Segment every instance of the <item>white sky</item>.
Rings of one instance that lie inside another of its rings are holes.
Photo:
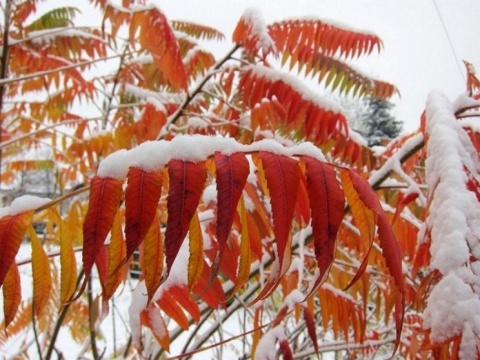
[[[226,0],[153,0],[170,20],[188,20],[217,28],[225,34],[226,39],[222,44],[210,43],[205,46],[219,58],[232,47],[231,35],[239,18],[248,7],[255,7],[259,9],[267,24],[291,18],[312,17],[339,22],[350,27],[375,33],[383,40],[384,48],[381,53],[352,63],[365,73],[394,84],[399,88],[402,97],[396,96],[392,99],[397,105],[394,112],[397,118],[404,121],[404,130],[411,131],[416,130],[430,90],[439,90],[453,100],[465,89],[463,58],[480,69],[480,1],[476,0],[286,0],[265,1],[245,0],[240,1]],[[94,20],[97,25],[100,20],[86,9],[84,19],[91,25]],[[455,54],[453,52],[436,8],[436,2],[451,40]],[[64,2],[77,6],[83,7],[80,3],[71,0]],[[50,5],[59,6],[55,1],[48,1]]]

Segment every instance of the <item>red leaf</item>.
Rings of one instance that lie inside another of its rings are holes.
[[[249,164],[243,152],[235,153],[229,156],[217,152],[213,155],[216,167],[217,199],[217,228],[216,233],[219,246],[217,255],[212,266],[211,278],[217,275],[219,265],[222,260],[224,252],[236,212],[236,208],[246,182],[249,172]]]
[[[4,315],[5,329],[9,325],[14,318],[17,313],[18,308],[21,301],[21,286],[20,277],[17,265],[14,262],[10,267],[4,279],[3,289],[3,296],[4,302],[3,306],[4,310]]]
[[[300,178],[300,169],[296,160],[283,155],[277,155],[269,152],[261,151],[259,155],[262,161],[268,188],[270,193],[270,200],[272,208],[273,225],[277,247],[277,251],[281,273],[284,273],[284,265],[285,251],[290,240],[290,233],[297,196]]]
[[[307,329],[309,336],[313,343],[315,351],[318,357],[319,351],[317,338],[315,321],[311,312],[307,307],[304,307],[304,318]]]
[[[169,192],[167,200],[168,217],[165,238],[165,248],[167,272],[169,272],[178,253],[182,243],[188,231],[190,222],[195,212],[202,193],[207,174],[207,170],[204,162],[195,163],[181,160],[173,159],[168,163],[169,183]]]
[[[144,239],[156,215],[156,211],[162,188],[162,172],[147,172],[139,168],[131,167],[128,173],[128,184],[125,191],[125,230],[127,249],[126,258],[129,258]]]
[[[280,341],[280,352],[282,353],[283,357],[284,360],[293,360],[293,354],[291,349],[287,340],[284,340]]]
[[[396,223],[395,222],[399,215],[407,205],[416,199],[419,195],[419,193],[413,192],[404,196],[403,192],[399,194],[399,200],[398,200],[395,213],[392,223]],[[478,198],[478,193],[477,196]]]
[[[94,262],[99,253],[112,226],[122,195],[122,189],[123,181],[111,178],[104,178],[96,176],[91,180],[90,191],[90,199],[87,212],[83,226],[83,265],[86,278],[90,276]]]
[[[13,215],[9,215],[5,216],[0,219],[0,286],[2,285],[8,272],[14,261],[22,240],[33,215],[33,211],[29,211]]]
[[[336,236],[344,215],[345,199],[343,192],[338,183],[335,171],[327,164],[310,157],[306,156],[302,158],[305,162],[306,166],[307,187],[310,203],[312,218],[312,227],[316,259],[320,272],[311,291],[307,297],[314,293],[325,280],[327,276],[334,259]]]

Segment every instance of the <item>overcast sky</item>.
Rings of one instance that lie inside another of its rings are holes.
[[[318,17],[322,19],[336,21],[357,29],[374,32],[383,40],[384,48],[380,54],[354,64],[366,73],[395,84],[400,89],[401,97],[396,96],[393,100],[397,105],[395,113],[398,118],[404,121],[406,130],[415,130],[419,124],[419,117],[424,108],[426,99],[430,90],[442,90],[451,100],[465,90],[463,58],[472,63],[480,70],[480,1],[474,0],[312,0],[239,1],[211,0],[199,1],[187,0],[155,1],[169,18],[191,20],[215,27],[224,32],[228,40],[225,49],[229,49],[231,34],[237,21],[247,7],[257,7],[263,15],[267,23],[289,18],[304,17]],[[436,8],[435,2],[440,13],[454,49],[455,56]]]

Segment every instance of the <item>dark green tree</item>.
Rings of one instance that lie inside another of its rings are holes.
[[[392,102],[385,100],[370,98],[365,101],[366,103],[365,111],[360,116],[360,122],[362,125],[360,131],[366,138],[369,146],[381,145],[385,140],[389,141],[398,136],[402,129],[403,125],[403,121],[397,119],[390,113],[394,106]]]

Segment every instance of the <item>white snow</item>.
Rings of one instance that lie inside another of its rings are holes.
[[[247,8],[242,16],[242,19],[251,26],[252,37],[257,39],[257,48],[262,50],[264,54],[271,52],[276,53],[276,49],[275,45],[273,41],[268,33],[268,29],[261,13],[257,8]]]
[[[275,345],[277,340],[281,340],[285,339],[285,335],[283,329],[281,325],[279,325],[269,330],[263,335],[256,348],[254,360],[275,360],[277,351]]]
[[[51,202],[51,198],[44,198],[32,195],[23,195],[13,200],[9,207],[0,208],[0,218],[4,216],[11,215],[16,215],[28,211],[35,210]]]
[[[480,335],[480,313],[479,280],[476,266],[469,266],[471,254],[477,258],[480,253],[477,242],[480,235],[480,206],[474,193],[466,188],[467,177],[466,170],[478,178],[479,161],[478,156],[473,145],[455,116],[455,104],[450,103],[444,95],[434,92],[429,95],[427,106],[427,130],[428,134],[426,172],[426,181],[430,191],[429,197],[432,201],[429,205],[430,212],[425,224],[431,231],[431,268],[439,271],[443,276],[434,287],[428,299],[427,306],[424,312],[424,327],[431,329],[431,341],[442,342],[454,336],[461,335],[460,355],[462,359],[475,358],[480,346],[478,339]]]
[[[283,73],[273,69],[258,65],[250,65],[245,67],[245,71],[251,71],[256,74],[257,77],[263,77],[273,81],[281,81],[295,89],[302,97],[304,99],[325,110],[344,115],[341,107],[333,101],[323,97],[306,86],[301,80],[294,76],[286,73]]]
[[[130,166],[136,167],[148,171],[153,171],[162,169],[171,159],[176,159],[195,162],[203,161],[218,151],[226,155],[230,155],[237,152],[242,152],[247,153],[261,151],[268,151],[276,154],[288,156],[309,156],[324,161],[325,159],[322,152],[311,143],[306,142],[299,145],[288,147],[284,146],[274,139],[265,139],[248,145],[244,145],[231,138],[225,138],[217,136],[191,135],[177,136],[170,141],[151,141],[143,143],[137,147],[127,151],[123,149],[116,152],[110,155],[100,162],[97,175],[101,177],[108,177],[121,180],[125,179]]]

